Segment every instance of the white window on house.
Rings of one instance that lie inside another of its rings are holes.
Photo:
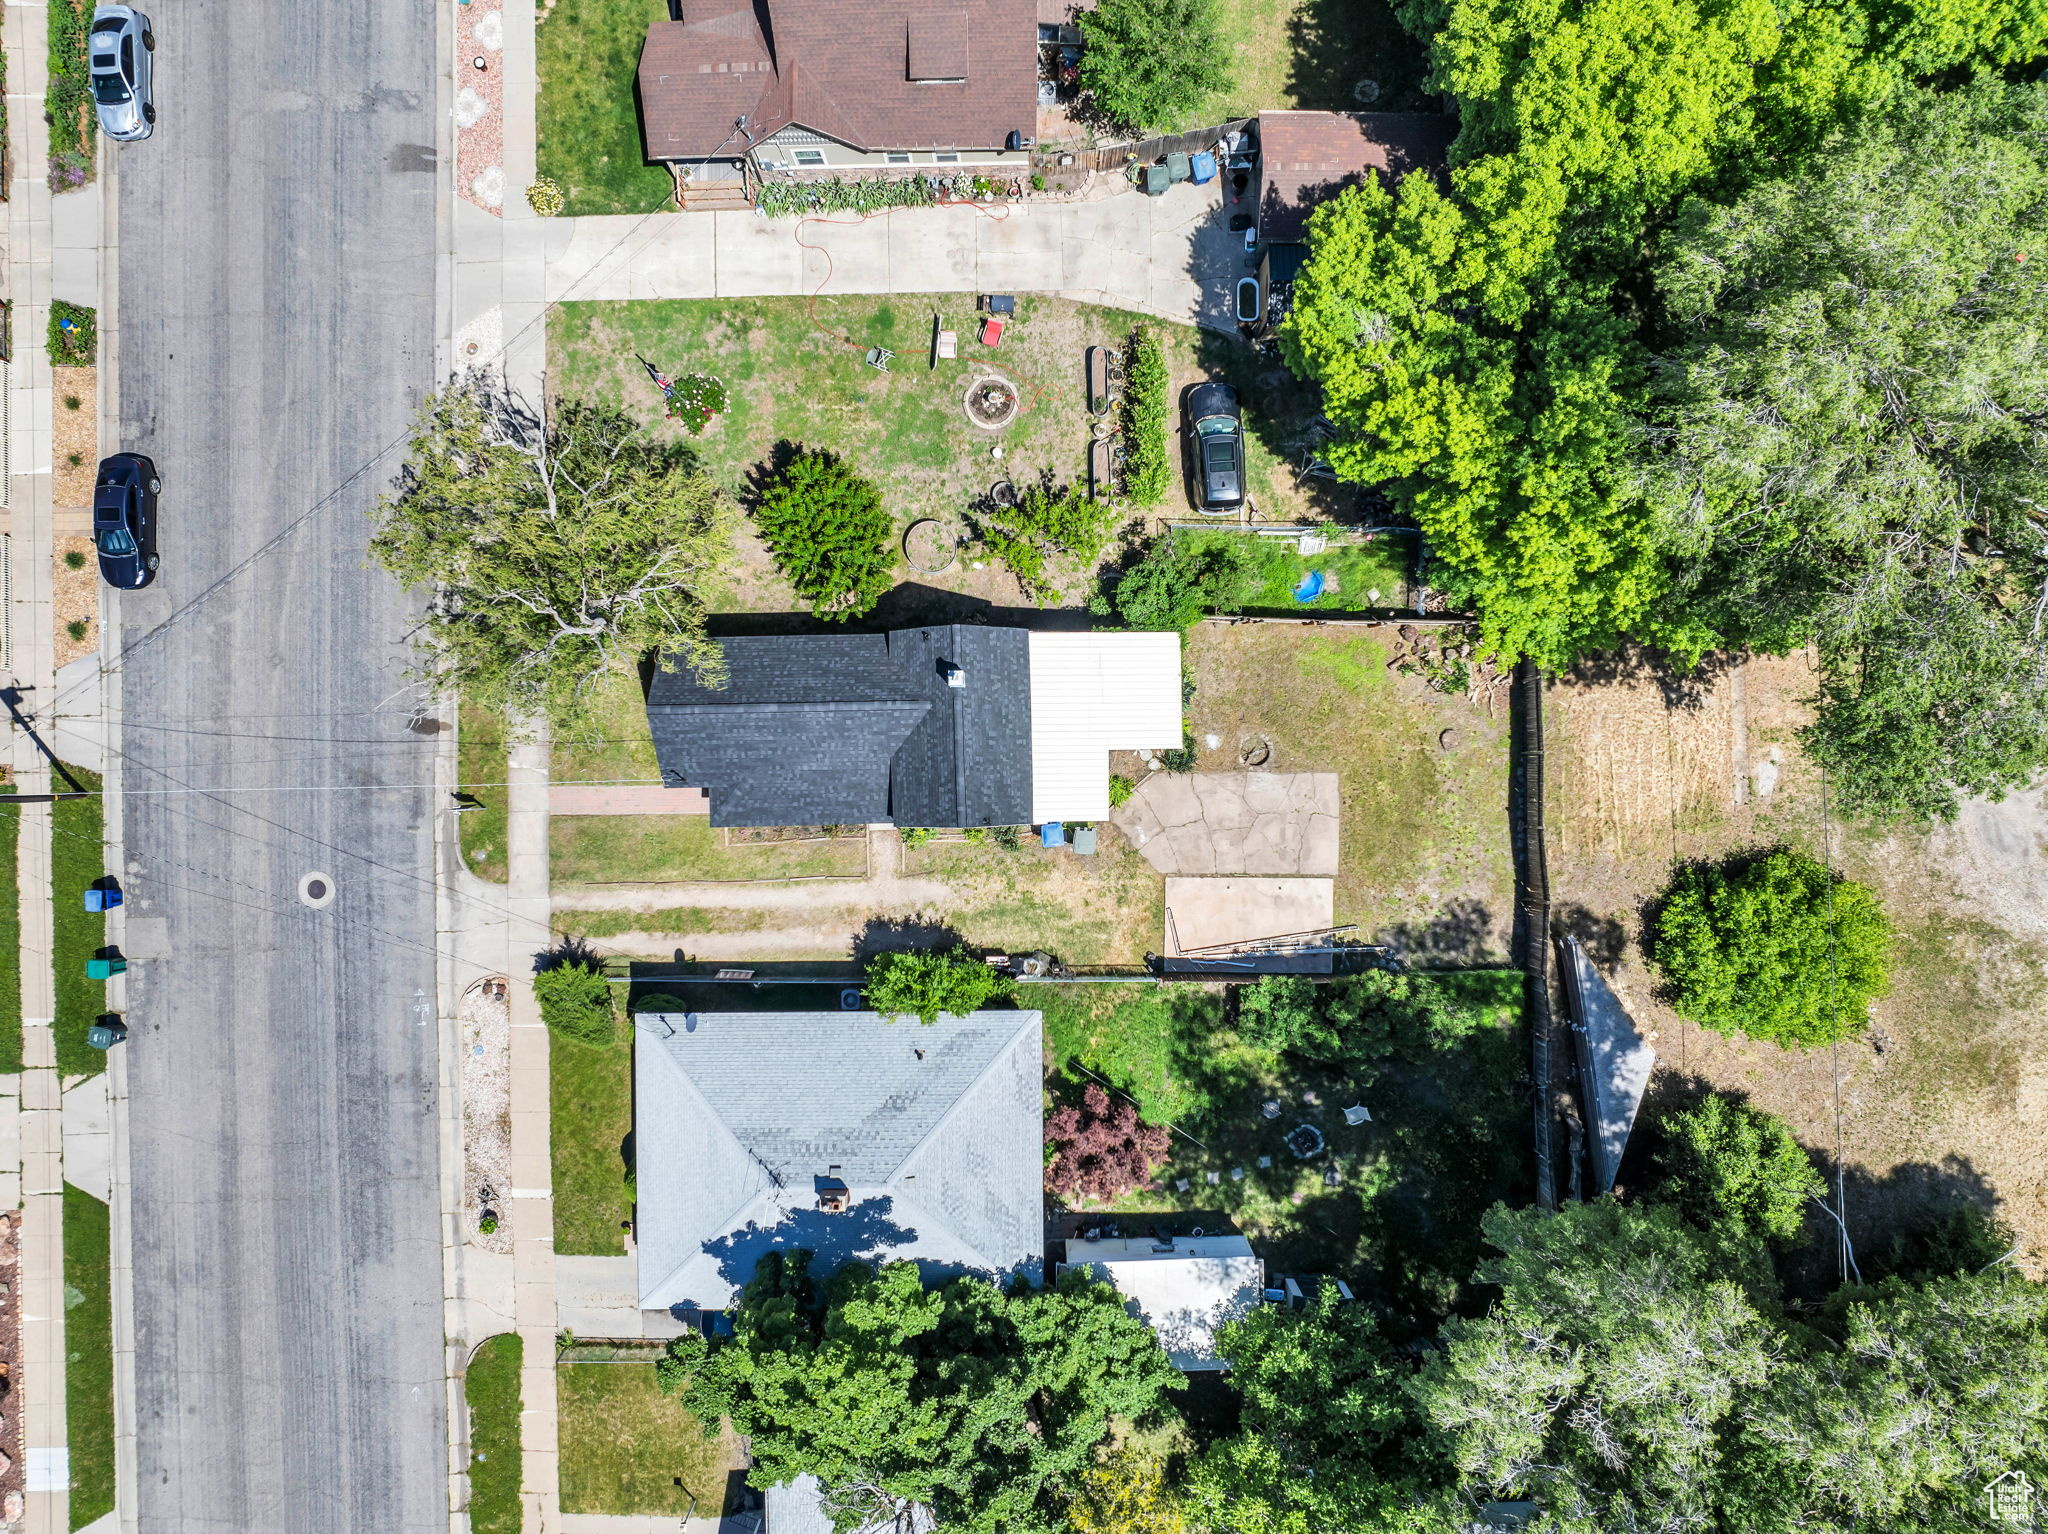
[[[823,166],[825,162],[824,150],[816,148],[797,148],[792,151],[795,164],[799,166]]]
[[[958,163],[960,159],[960,153],[952,151],[942,151],[933,153],[933,159],[935,163]]]
[[[885,161],[890,164],[911,164],[912,157],[909,152],[887,152]]]

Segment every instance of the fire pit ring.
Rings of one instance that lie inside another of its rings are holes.
[[[971,423],[984,430],[1000,430],[1008,426],[1018,414],[1021,404],[1018,387],[1006,378],[992,373],[975,379],[968,385],[963,397],[963,409]]]

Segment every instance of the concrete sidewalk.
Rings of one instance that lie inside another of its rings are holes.
[[[499,232],[507,268],[543,271],[545,302],[601,300],[947,292],[1040,292],[1144,312],[1175,321],[1233,330],[1234,280],[1250,270],[1241,235],[1230,233],[1220,182],[1201,187],[1183,183],[1157,198],[1127,192],[1091,201],[902,208],[870,216],[841,214],[769,219],[752,212],[695,212],[541,220],[508,216],[495,232],[458,213],[458,224],[478,225],[477,239]],[[458,327],[488,307],[479,286],[457,312]]]

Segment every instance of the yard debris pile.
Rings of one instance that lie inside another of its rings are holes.
[[[1422,629],[1412,624],[1401,624],[1398,629],[1399,643],[1393,647],[1387,667],[1402,675],[1418,677],[1436,693],[1461,694],[1471,703],[1486,707],[1490,718],[1506,705],[1511,671],[1500,667],[1494,657],[1478,655],[1472,631],[1464,627]]]

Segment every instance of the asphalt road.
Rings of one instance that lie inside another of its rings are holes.
[[[119,446],[154,456],[163,479],[160,579],[123,602],[121,643],[130,913],[164,918],[168,955],[131,969],[128,1015],[140,1526],[142,1530],[386,1534],[448,1527],[436,1143],[431,792],[432,738],[408,729],[407,599],[366,565],[367,509],[391,478],[406,421],[433,380],[435,192],[435,7],[404,0],[304,6],[204,0],[155,7],[159,123],[153,141],[118,149]],[[311,910],[295,892],[309,871],[332,877],[334,903]]]

